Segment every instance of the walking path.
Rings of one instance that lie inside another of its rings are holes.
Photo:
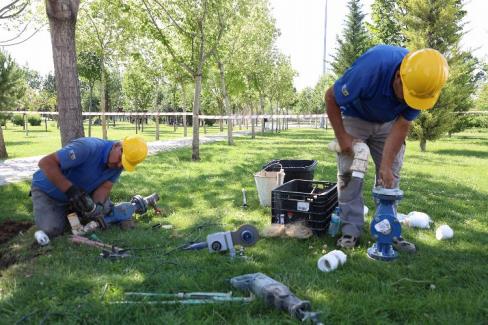
[[[38,168],[38,161],[44,156],[37,156],[33,157],[12,159],[8,159],[0,162],[0,186],[25,180],[31,179],[33,174]],[[149,155],[164,151],[169,151],[185,147],[191,147],[192,143],[192,138],[184,138],[175,140],[149,142],[148,147]],[[226,140],[228,136],[224,135],[215,135],[211,136],[200,136],[200,144]],[[233,132],[234,137],[241,136],[251,133],[248,131]]]

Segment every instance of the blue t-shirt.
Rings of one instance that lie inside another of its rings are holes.
[[[337,80],[333,87],[336,100],[341,110],[343,115],[348,116],[357,117],[371,122],[382,123],[394,120],[399,116],[403,116],[406,120],[413,121],[421,112],[410,107],[405,103],[397,99],[394,93],[393,86],[393,82],[396,72],[399,68],[403,58],[408,53],[407,49],[401,47],[385,45],[378,45],[370,49],[357,59],[341,78]]]
[[[110,168],[107,166],[108,158],[114,142],[95,138],[89,138],[85,137],[74,140],[67,145],[55,153],[60,161],[60,167],[63,174],[70,182],[86,191],[87,193],[91,193],[95,190],[102,184],[107,181],[114,183],[117,181],[122,171],[122,168]],[[54,199],[64,202],[68,200],[65,194],[58,189],[55,185],[51,183],[42,170],[37,170],[33,176],[32,185],[40,189]]]

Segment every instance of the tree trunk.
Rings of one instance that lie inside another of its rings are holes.
[[[234,143],[232,133],[231,112],[228,94],[226,88],[225,82],[224,67],[223,63],[219,60],[218,62],[218,66],[220,73],[220,75],[221,89],[224,100],[224,107],[226,115],[228,115],[228,126],[227,131],[228,145],[233,145]]]
[[[264,134],[265,130],[265,126],[264,109],[264,99],[263,95],[260,94],[260,99],[259,97],[260,103],[260,111],[262,115],[263,113],[261,129],[261,133]]]
[[[92,117],[90,114],[88,124],[88,136],[91,137],[91,133],[92,121]]]
[[[61,141],[63,146],[72,140],[84,136],[79,82],[77,68],[75,36],[75,30],[77,15],[79,7],[79,0],[45,0],[46,12],[49,20],[52,46],[57,95],[57,104],[59,115],[59,122],[61,137]]]
[[[182,118],[184,130],[184,136],[186,139],[187,135],[187,117],[185,113],[186,113],[186,104],[184,98],[185,100],[185,86],[183,82],[181,82],[182,101],[182,111],[183,113]]]
[[[90,83],[89,86],[89,112],[92,112],[93,100],[93,89],[94,85],[91,81]]]
[[[289,128],[289,123],[288,125],[289,121],[289,119],[287,116],[285,119],[286,130],[290,129]],[[289,111],[287,107],[286,111],[286,115],[289,115]]]
[[[8,154],[6,148],[4,139],[3,134],[3,130],[1,126],[0,127],[0,159],[6,159],[8,158]]]
[[[156,126],[156,140],[159,140],[160,138],[160,116],[158,111],[158,115],[157,113],[155,120]]]
[[[102,138],[106,140],[107,138],[107,133],[106,114],[105,116],[106,110],[106,94],[105,90],[106,86],[106,78],[104,68],[104,59],[102,56],[101,61],[101,75],[100,88],[101,96],[100,100],[101,114]]]
[[[252,139],[255,139],[255,120],[252,116],[254,115],[254,111],[252,103],[250,108],[251,112],[251,129]]]
[[[274,112],[274,110],[272,105],[272,101],[270,101],[271,117],[271,133],[275,132],[274,131],[275,126],[274,121],[274,116],[273,118]]]
[[[425,152],[426,150],[426,145],[427,141],[426,139],[422,137],[420,140],[420,148],[422,152]]]
[[[192,148],[192,161],[196,161],[200,160],[199,149],[199,115],[201,100],[200,96],[201,94],[202,78],[201,67],[199,67],[199,71],[195,77],[195,87],[193,108],[192,125],[193,129]]]

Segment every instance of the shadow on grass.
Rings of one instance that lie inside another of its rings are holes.
[[[5,142],[7,149],[9,146],[20,145],[28,145],[33,143],[30,141],[7,141]]]
[[[433,151],[433,153],[441,155],[446,155],[464,157],[465,157],[488,158],[488,152],[484,151],[469,150],[465,149],[464,150],[460,149],[441,149],[443,150],[439,150]]]

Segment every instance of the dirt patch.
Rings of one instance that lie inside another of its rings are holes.
[[[6,269],[7,268],[11,265],[16,263],[18,259],[17,258],[16,256],[12,255],[11,255],[7,252],[0,252],[0,270]]]
[[[20,232],[23,232],[29,229],[33,224],[32,222],[26,221],[19,221],[7,220],[1,223],[0,224],[0,244],[2,244],[8,241],[15,236]]]

